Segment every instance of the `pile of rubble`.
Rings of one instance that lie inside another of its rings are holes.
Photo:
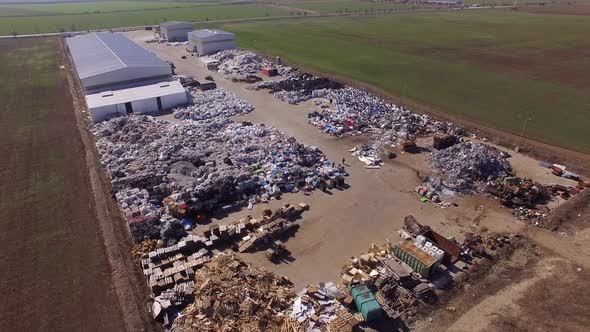
[[[182,108],[176,108],[173,113],[174,117],[178,119],[203,120],[215,118],[226,118],[237,115],[246,115],[254,110],[252,105],[230,92],[220,88],[212,90],[208,91],[195,90],[191,93],[193,101],[192,105]]]
[[[224,75],[246,76],[250,74],[256,74],[266,67],[273,67],[272,63],[264,59],[263,57],[248,51],[236,49],[229,50],[224,50],[203,58],[204,61],[216,61],[218,64],[218,72]],[[289,72],[291,68],[284,66],[277,66],[278,71],[281,75]]]
[[[512,215],[518,219],[524,221],[528,222],[530,224],[540,227],[542,227],[547,219],[549,213],[524,207],[517,207],[512,210]]]
[[[343,300],[347,295],[331,282],[329,283],[320,283],[317,285],[310,285],[297,294],[290,311],[289,316],[297,321],[305,330],[318,331],[323,327],[327,326],[333,321],[338,318],[338,311],[342,310],[343,308],[339,301]]]
[[[173,325],[177,331],[197,330],[202,331],[278,331],[284,323],[284,318],[281,313],[289,307],[293,296],[291,289],[292,285],[288,279],[277,276],[263,268],[254,267],[238,259],[233,253],[222,253],[217,256],[209,263],[195,273],[195,302],[184,309]]]
[[[429,185],[433,187],[435,191],[441,191],[444,189],[449,189],[460,192],[468,192],[481,189],[482,185],[489,181],[508,176],[512,174],[511,166],[507,160],[508,154],[494,147],[485,144],[468,142],[464,142],[452,146],[446,149],[436,151],[431,154],[430,161],[431,167],[441,176],[440,180],[433,176],[430,180]]]

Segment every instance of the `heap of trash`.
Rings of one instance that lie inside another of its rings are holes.
[[[253,106],[249,103],[240,98],[233,93],[220,88],[206,91],[196,90],[191,93],[193,104],[186,107],[174,109],[173,114],[176,119],[204,120],[213,118],[228,117],[248,114],[254,110]]]
[[[195,282],[194,303],[185,308],[174,322],[173,328],[177,331],[197,330],[202,331],[278,331],[288,317],[283,316],[282,312],[289,308],[293,294],[291,290],[292,284],[288,279],[276,275],[263,268],[255,267],[244,262],[231,253],[221,253],[203,267],[195,272]]]
[[[459,192],[470,192],[482,190],[486,182],[506,177],[512,174],[512,169],[506,158],[511,157],[506,153],[492,146],[480,143],[464,142],[452,146],[446,149],[434,151],[430,157],[430,164],[435,172],[440,178],[436,176],[432,177],[429,184],[437,191],[448,189]]]
[[[317,77],[307,73],[296,72],[281,80],[275,81],[267,81],[263,82],[258,85],[258,89],[269,89],[274,95],[276,97],[291,104],[295,104],[313,98],[317,98],[321,97],[330,90],[334,90],[343,88],[343,85],[327,78]]]
[[[237,49],[230,49],[221,51],[203,58],[204,61],[216,61],[218,64],[218,72],[224,75],[246,76],[250,74],[256,74],[266,67],[273,67],[272,63],[266,60],[261,56],[248,51]],[[282,75],[291,70],[289,67],[277,65],[278,72]]]
[[[97,124],[93,129],[103,165],[110,176],[115,195],[130,225],[134,239],[138,243],[144,240],[161,238],[161,221],[170,211],[162,203],[166,197],[173,197],[175,202],[184,204],[192,216],[208,215],[226,206],[242,206],[272,199],[284,192],[295,191],[298,186],[311,190],[318,188],[325,177],[340,178],[345,174],[344,170],[327,161],[320,149],[303,145],[275,128],[247,123],[238,123],[222,117],[199,121],[186,121],[175,123],[141,115],[117,118]]]

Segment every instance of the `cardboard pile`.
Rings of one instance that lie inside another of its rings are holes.
[[[195,302],[184,309],[174,324],[174,328],[179,331],[195,330],[204,331],[278,331],[284,323],[283,311],[289,307],[293,294],[291,290],[292,285],[288,279],[277,276],[263,268],[254,267],[242,261],[231,253],[221,253],[205,266],[195,273]]]

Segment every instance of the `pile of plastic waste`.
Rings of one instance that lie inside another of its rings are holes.
[[[320,149],[303,145],[275,128],[247,123],[237,123],[223,117],[201,121],[184,121],[178,124],[148,116],[139,115],[114,119],[97,124],[94,128],[102,163],[111,177],[115,195],[128,220],[143,219],[147,216],[161,217],[164,211],[161,200],[175,193],[193,209],[210,213],[226,205],[252,203],[279,195],[281,190],[290,191],[298,181],[302,181],[311,189],[318,187],[322,176],[339,176],[345,172],[326,160]],[[148,225],[138,227],[136,240],[155,238],[156,230]]]
[[[512,171],[510,164],[507,160],[508,154],[494,147],[481,143],[463,142],[443,150],[438,150],[432,153],[430,159],[430,163],[433,169],[440,175],[440,179],[433,177],[430,184],[434,185],[435,189],[440,190],[445,187],[452,190],[460,192],[467,192],[477,190],[482,190],[486,182],[511,175]]]
[[[205,61],[209,61],[213,60],[218,62],[218,72],[224,75],[246,76],[246,75],[259,73],[264,67],[273,67],[272,63],[264,59],[263,57],[248,51],[236,49],[232,49],[230,50],[224,50],[203,58]],[[283,74],[291,70],[291,68],[283,66],[277,66],[279,74]]]
[[[213,118],[228,117],[236,115],[244,115],[253,111],[254,109],[252,105],[230,92],[220,88],[212,90],[204,91],[197,90],[191,93],[193,101],[192,105],[182,108],[178,108],[174,110],[174,117],[178,119],[204,120]]]

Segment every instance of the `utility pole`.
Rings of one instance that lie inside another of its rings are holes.
[[[527,125],[530,120],[532,120],[533,113],[531,112],[529,112],[525,118],[524,120],[522,129],[520,134],[517,140],[514,150],[517,152],[519,152],[520,148],[520,144],[521,140],[524,135]]]

